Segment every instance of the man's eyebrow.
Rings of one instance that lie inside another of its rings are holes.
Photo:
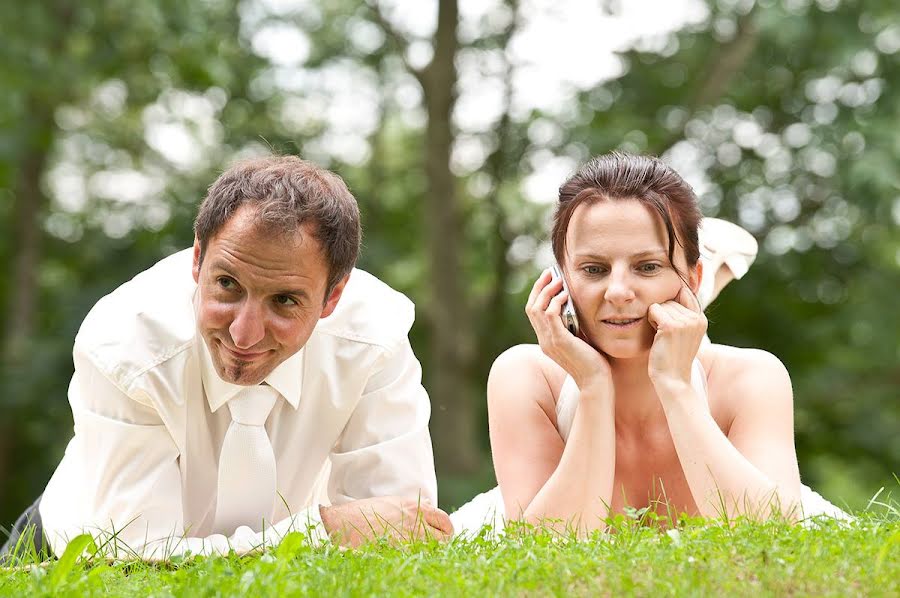
[[[227,263],[222,260],[217,258],[211,261],[209,265],[210,270],[219,270],[230,276],[234,277],[233,273],[228,266]]]
[[[272,294],[277,295],[283,295],[288,296],[292,295],[304,298],[305,299],[309,299],[310,297],[309,293],[305,290],[301,289],[286,289],[284,290],[276,291]]]
[[[296,288],[298,289],[286,289],[274,291],[272,294],[277,295],[294,295],[308,300],[311,297],[309,292],[304,289]],[[219,270],[233,278],[238,278],[229,268],[226,262],[219,260],[215,260],[210,263],[210,270]]]

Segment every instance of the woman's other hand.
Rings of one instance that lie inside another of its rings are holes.
[[[648,361],[648,374],[660,396],[682,389],[691,384],[692,365],[707,330],[708,322],[696,297],[687,286],[683,285],[675,299],[650,306],[648,316],[650,323],[656,328],[656,332]]]

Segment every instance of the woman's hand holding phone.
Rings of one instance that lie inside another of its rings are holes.
[[[526,314],[537,336],[538,342],[543,352],[563,368],[574,380],[577,386],[583,391],[590,387],[596,388],[610,397],[613,393],[613,384],[609,364],[604,355],[596,350],[582,339],[572,334],[563,323],[561,316],[564,306],[570,298],[561,278],[554,279],[549,269],[544,271],[534,284],[526,305]]]

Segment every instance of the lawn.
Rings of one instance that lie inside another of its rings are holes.
[[[796,595],[834,596],[849,595],[900,596],[900,515],[894,512],[862,513],[853,525],[830,521],[805,526],[783,523],[683,521],[674,529],[662,530],[638,515],[612,520],[613,533],[578,541],[547,532],[515,530],[502,539],[483,537],[446,543],[422,542],[393,546],[383,543],[347,551],[328,546],[313,548],[303,545],[298,534],[274,551],[253,557],[196,559],[163,567],[138,563],[92,564],[63,560],[13,571],[0,570],[0,595],[23,596],[49,595],[264,596],[299,595],[426,595],[453,596],[516,595]]]

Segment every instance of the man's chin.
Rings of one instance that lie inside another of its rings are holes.
[[[216,364],[217,374],[222,380],[231,384],[245,386],[259,385],[272,370],[257,367],[253,364],[249,364],[241,362],[231,362],[233,363]]]

